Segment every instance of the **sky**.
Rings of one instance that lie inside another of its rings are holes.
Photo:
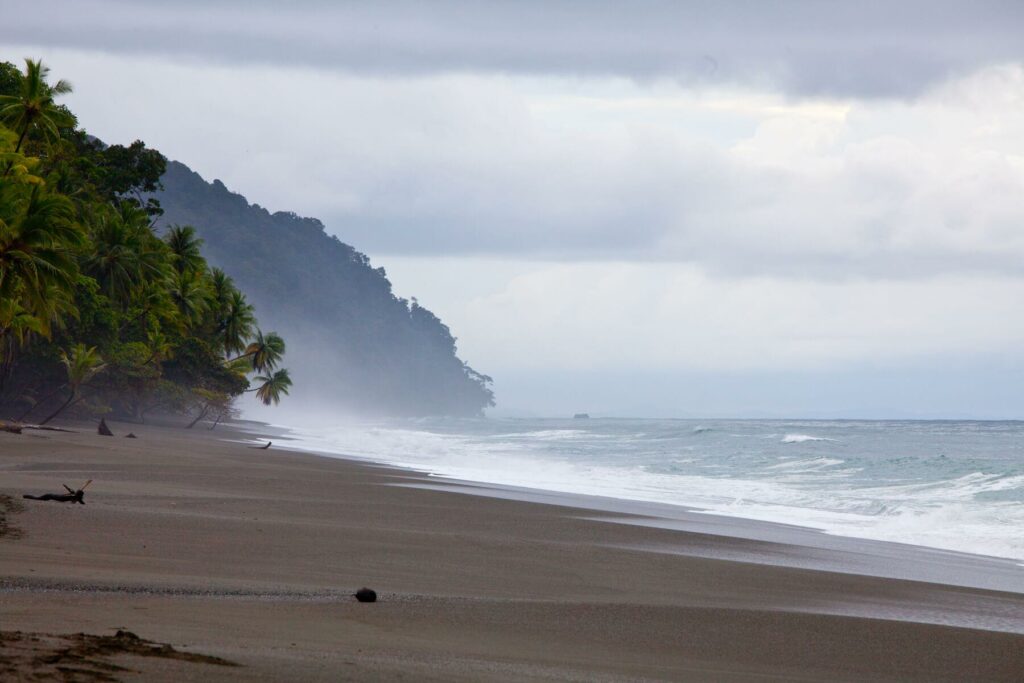
[[[143,141],[263,206],[318,217],[334,233],[385,267],[398,295],[417,298],[452,327],[463,358],[495,379],[499,415],[743,416],[1015,418],[1024,413],[1024,56],[1024,3],[1014,2],[388,2],[149,2],[1,0],[0,60],[41,57],[76,89],[67,100],[86,129],[109,142]]]

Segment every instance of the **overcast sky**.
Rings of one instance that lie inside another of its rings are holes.
[[[387,269],[399,295],[417,297],[452,326],[464,358],[493,377],[504,414],[743,415],[1020,417],[1024,406],[1024,2],[507,2],[123,2],[1,0],[0,59],[39,56],[77,87],[69,102],[86,128],[111,143],[140,139],[269,208],[311,215]]]

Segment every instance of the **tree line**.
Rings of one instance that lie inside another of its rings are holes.
[[[19,421],[47,422],[67,412],[142,420],[152,412],[188,414],[191,426],[206,418],[216,423],[233,413],[233,400],[250,390],[265,404],[277,404],[292,385],[288,371],[280,366],[286,346],[279,334],[260,330],[253,307],[228,275],[207,263],[195,228],[186,224],[155,228],[163,210],[155,197],[168,160],[139,141],[127,146],[104,144],[81,129],[74,114],[58,100],[72,90],[66,80],[51,81],[48,68],[40,61],[27,59],[23,70],[8,62],[0,63],[0,414]]]

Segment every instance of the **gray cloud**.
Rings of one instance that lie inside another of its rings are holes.
[[[669,78],[684,82],[761,83],[800,95],[909,96],[944,78],[993,62],[1018,60],[1024,52],[1024,2],[937,2],[933,0],[907,0],[900,2],[733,1],[675,2],[478,1],[344,3],[312,0],[284,3],[264,1],[175,2],[92,0],[7,0],[0,41],[235,62],[306,65],[382,75],[413,75],[459,72],[506,72],[515,74],[621,76],[638,79]]]

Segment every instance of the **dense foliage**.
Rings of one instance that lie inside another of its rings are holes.
[[[246,296],[223,271],[209,266],[201,251],[202,241],[191,226],[166,225],[159,235],[154,224],[163,211],[153,196],[167,167],[165,157],[138,141],[129,146],[106,146],[80,129],[73,114],[57,100],[72,89],[65,81],[51,82],[46,66],[28,59],[23,73],[10,63],[0,63],[0,416],[43,423],[69,409],[81,414],[110,414],[139,420],[152,411],[192,413],[192,424],[203,418],[219,419],[231,413],[233,398],[252,390],[263,403],[277,403],[291,388],[289,372],[279,367],[285,344],[278,334],[261,332]]]
[[[416,301],[396,297],[383,269],[372,267],[368,257],[326,232],[321,221],[285,212],[271,213],[227,189],[220,181],[208,183],[181,163],[171,161],[162,179],[164,190],[155,194],[165,212],[161,224],[188,223],[197,226],[210,260],[232,276],[247,293],[263,320],[288,333],[290,352],[289,358],[304,405],[320,404],[352,413],[399,415],[475,415],[494,404],[490,378],[478,373],[457,357],[456,341],[446,325]]]

